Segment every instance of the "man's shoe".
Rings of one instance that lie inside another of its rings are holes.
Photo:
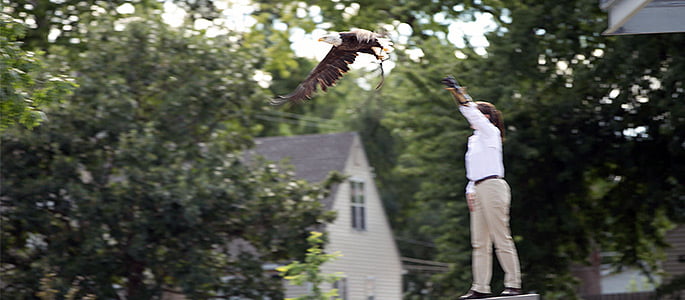
[[[523,294],[521,289],[519,288],[512,288],[506,287],[502,293],[501,292],[500,296],[512,296],[521,295]]]
[[[478,299],[489,298],[491,295],[492,294],[482,293],[472,290],[469,291],[469,292],[462,296],[458,298],[459,300],[468,299]]]

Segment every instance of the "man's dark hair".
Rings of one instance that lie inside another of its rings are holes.
[[[502,115],[500,111],[496,109],[494,105],[488,102],[479,101],[476,103],[478,108],[490,121],[493,124],[500,130],[500,134],[503,142],[505,135],[504,123]]]

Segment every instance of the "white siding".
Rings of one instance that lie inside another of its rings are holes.
[[[373,287],[374,300],[397,300],[402,298],[402,269],[398,251],[388,222],[369,166],[359,138],[355,137],[350,156],[346,163],[345,174],[364,182],[366,215],[366,230],[359,230],[352,228],[350,212],[350,188],[349,181],[341,184],[337,192],[333,208],[338,213],[336,221],[332,224],[327,226],[327,231],[330,237],[330,242],[326,247],[327,252],[340,251],[343,256],[323,267],[324,273],[343,272],[347,278],[348,300],[367,300],[370,293],[367,289]]]
[[[671,246],[670,248],[666,249],[666,253],[667,257],[664,263],[664,270],[667,274],[666,275],[670,277],[677,276],[685,273],[685,261],[681,261],[685,256],[685,225],[679,225],[678,227],[672,230],[667,233],[666,240]]]
[[[300,286],[292,285],[286,280],[284,280],[284,294],[285,298],[295,298],[303,295],[310,291],[309,286],[306,284]]]

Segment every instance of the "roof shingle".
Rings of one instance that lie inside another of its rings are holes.
[[[321,134],[256,138],[254,152],[272,161],[279,161],[287,158],[294,167],[295,171],[297,177],[313,183],[319,183],[326,179],[327,175],[332,171],[337,171],[342,173],[351,148],[354,137],[358,133],[352,132],[344,132],[346,133]]]
[[[256,154],[272,161],[280,161],[286,158],[294,166],[296,177],[312,183],[322,183],[331,171],[338,171],[342,175],[351,150],[354,137],[359,135],[355,132],[345,132],[344,133],[320,134],[256,138],[254,148],[248,152],[248,156]],[[331,208],[337,185],[332,188],[330,196],[322,201],[327,209]]]

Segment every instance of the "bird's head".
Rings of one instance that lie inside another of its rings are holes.
[[[342,38],[341,38],[339,33],[331,33],[333,34],[329,34],[325,35],[318,39],[318,41],[325,42],[331,44],[335,46],[340,46],[342,43]]]

